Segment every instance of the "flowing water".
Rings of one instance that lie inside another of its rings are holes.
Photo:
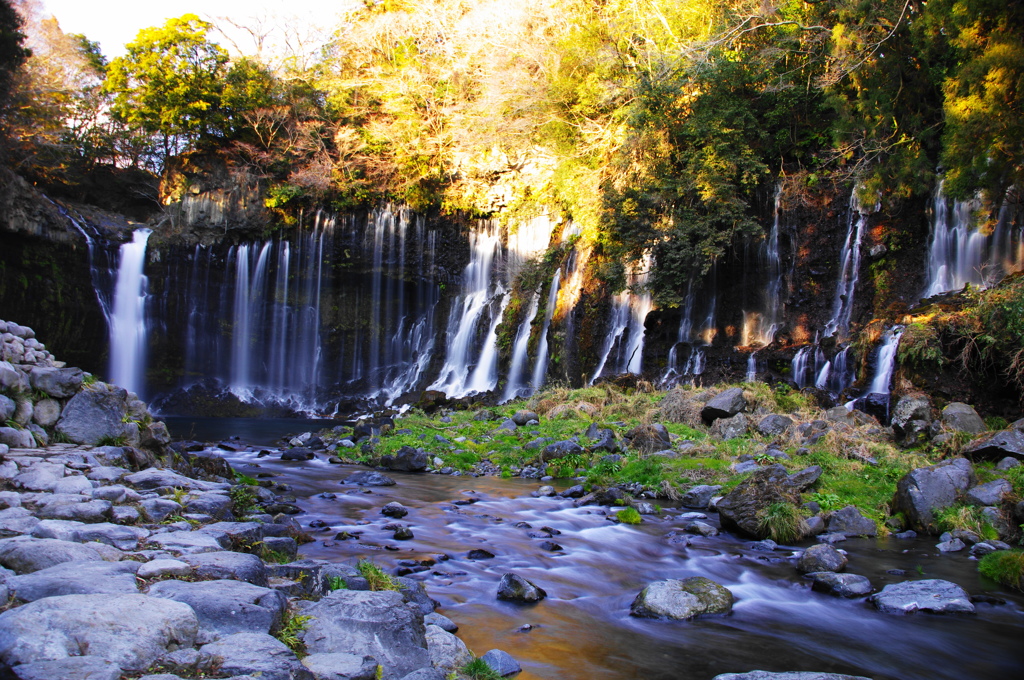
[[[132,242],[120,245],[120,255],[112,308],[107,319],[110,333],[110,378],[112,382],[138,394],[143,392],[143,374],[145,361],[147,277],[143,273],[147,241],[152,231],[148,229],[139,229],[134,232]]]
[[[895,616],[878,613],[862,599],[846,600],[815,593],[793,567],[794,548],[784,547],[770,553],[753,551],[749,542],[725,534],[710,538],[686,536],[679,510],[668,508],[662,518],[647,517],[640,527],[611,523],[599,507],[575,508],[568,499],[530,497],[537,481],[391,473],[398,485],[364,490],[339,483],[358,468],[313,461],[299,464],[245,453],[225,455],[243,473],[271,472],[291,487],[305,513],[297,517],[305,528],[317,518],[329,524],[329,529],[309,529],[316,541],[300,548],[304,557],[352,562],[367,557],[388,569],[422,560],[436,561],[418,575],[443,612],[460,626],[459,636],[478,654],[496,647],[510,652],[525,668],[520,680],[548,679],[587,680],[705,680],[717,674],[757,669],[830,671],[866,675],[879,680],[1015,678],[1021,662],[1019,641],[1024,633],[1024,599],[981,580],[966,553],[940,555],[931,540],[852,539],[838,545],[851,557],[848,571],[868,576],[876,587],[922,576],[956,581],[974,595],[985,593],[1007,600],[1006,604],[979,604],[976,617],[947,617],[928,615]],[[729,588],[737,598],[731,615],[681,622],[635,619],[628,615],[631,601],[648,581],[705,575]],[[530,607],[495,600],[498,579],[510,570],[545,588],[548,598]],[[394,499],[411,510],[402,522],[413,527],[414,540],[394,542],[379,508]],[[553,553],[540,549],[541,526],[560,531],[552,539],[564,548]],[[491,560],[468,560],[467,552],[480,547],[497,555]],[[354,540],[333,540],[341,530],[359,536]]]
[[[854,297],[859,277],[861,257],[861,246],[868,219],[868,215],[861,207],[856,197],[856,187],[851,197],[847,220],[847,234],[840,255],[841,262],[834,299],[832,316],[824,327],[824,337],[830,337],[837,334],[841,338],[847,338],[854,302]]]

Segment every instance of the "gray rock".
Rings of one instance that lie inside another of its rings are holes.
[[[999,460],[1008,456],[1024,461],[1024,432],[1016,429],[999,431],[991,435],[984,436],[968,444],[963,450],[963,455],[969,458],[977,460]]]
[[[543,589],[517,574],[509,572],[502,576],[498,586],[497,595],[498,599],[503,600],[524,603],[537,602],[545,598],[547,594]]]
[[[957,500],[972,484],[974,480],[973,470],[969,462],[962,458],[955,458],[927,467],[915,469],[899,480],[894,500],[894,512],[903,512],[909,526],[918,531],[936,532],[936,512],[953,505]]]
[[[305,609],[303,613],[312,617],[303,637],[308,652],[312,654],[342,651],[348,653],[373,657],[384,669],[383,678],[387,680],[400,678],[416,670],[430,665],[430,658],[422,616],[414,606],[403,604],[401,595],[393,591],[365,591],[337,590]]]
[[[11,427],[0,427],[0,444],[4,444],[8,446],[12,449],[23,448],[34,448],[35,442],[30,431]]]
[[[513,432],[517,430],[518,426],[512,419],[506,419],[495,429],[495,433],[500,433],[505,431],[509,432]]]
[[[121,524],[133,524],[139,521],[141,518],[137,509],[129,506],[113,506],[111,513],[111,519],[115,522]]]
[[[705,509],[709,506],[710,501],[717,493],[722,488],[721,485],[696,485],[687,490],[684,494],[680,502],[683,507],[699,509]]]
[[[531,421],[535,420],[539,422],[539,415],[533,411],[525,410],[518,410],[512,415],[511,419],[517,426],[525,426]]]
[[[67,657],[62,659],[35,662],[17,666],[11,671],[18,680],[118,680],[123,676],[119,666],[105,659],[95,656],[88,655]]]
[[[94,386],[77,393],[67,402],[55,429],[74,443],[96,445],[105,439],[113,439],[126,436],[126,430],[123,418],[127,411],[127,394],[124,390],[117,388],[109,390]]]
[[[970,554],[976,557],[981,557],[992,552],[1004,550],[1010,550],[1011,546],[1001,541],[995,540],[988,540],[977,543],[971,547]]]
[[[665,426],[659,423],[647,425],[640,425],[628,431],[625,435],[631,447],[645,453],[651,453],[671,449],[671,437]]]
[[[761,525],[761,519],[765,510],[774,503],[792,503],[791,493],[794,489],[789,485],[789,476],[785,468],[778,463],[765,467],[758,467],[751,476],[742,482],[716,504],[722,529],[731,530],[758,539],[763,538],[767,535]]]
[[[39,401],[34,405],[33,416],[33,420],[39,425],[46,428],[50,428],[54,426],[60,417],[61,411],[61,407],[59,402],[53,399],[44,399]]]
[[[877,536],[877,528],[875,522],[863,516],[855,506],[849,505],[831,514],[828,521],[827,528],[828,532],[838,532],[854,536]]]
[[[211,534],[198,531],[180,530],[154,534],[150,537],[149,542],[165,550],[182,555],[197,555],[205,553],[218,553],[224,550],[227,546],[222,538]]]
[[[448,632],[453,633],[458,632],[458,626],[447,617],[435,612],[430,612],[424,616],[424,625],[434,625]]]
[[[189,605],[195,612],[199,620],[201,633],[216,638],[243,632],[258,633],[272,633],[280,627],[287,605],[287,598],[279,591],[236,580],[219,580],[192,582],[165,580],[151,586],[149,592],[151,596],[169,599]]]
[[[199,531],[215,537],[222,546],[238,550],[251,549],[259,543],[264,540],[264,525],[256,522],[218,522],[202,527]]]
[[[84,649],[127,670],[142,670],[172,648],[193,645],[198,629],[198,621],[194,612],[186,605],[141,595],[94,594],[48,597],[0,614],[0,661],[13,665],[78,656]]]
[[[948,581],[937,579],[927,579],[918,581],[911,581],[885,586],[881,592],[871,596],[870,601],[878,609],[886,613],[909,614],[920,610],[936,613],[974,613],[975,609],[968,594],[958,585]]]
[[[546,462],[551,460],[560,459],[570,455],[574,455],[583,453],[583,449],[578,443],[571,440],[564,440],[552,443],[545,446],[541,454],[541,460]]]
[[[34,408],[33,404],[28,398],[19,396],[15,398],[15,402],[16,406],[13,420],[19,425],[27,428],[32,419],[34,412]]]
[[[31,533],[39,524],[40,520],[33,516],[29,510],[19,506],[14,507],[10,507],[0,511],[0,538],[15,537]]]
[[[1004,471],[1012,469],[1021,465],[1021,461],[1011,456],[1007,456],[1000,460],[996,466],[996,469],[1000,471]]]
[[[393,471],[410,472],[422,472],[426,470],[429,464],[429,456],[425,451],[414,448],[410,446],[402,446],[393,456],[387,455],[382,457],[380,462],[381,466]]]
[[[693,521],[686,526],[685,530],[690,533],[698,534],[705,537],[712,537],[718,535],[718,530],[713,526],[701,521]]]
[[[261,680],[314,680],[314,676],[298,659],[286,645],[268,634],[258,633],[237,633],[201,647],[200,652],[209,656],[220,672],[229,675],[252,677]]]
[[[401,680],[446,680],[446,676],[435,668],[421,668],[403,677]]]
[[[352,474],[342,481],[343,484],[352,484],[364,486],[391,486],[396,484],[395,480],[381,473],[374,471],[363,471]]]
[[[41,519],[51,519],[70,520],[88,523],[107,522],[111,517],[112,504],[108,501],[102,500],[92,500],[82,501],[73,497],[55,497],[54,501],[38,507],[35,515]]]
[[[774,437],[779,436],[789,431],[793,425],[792,419],[786,416],[777,414],[769,414],[761,419],[756,425],[756,429],[759,434],[766,437]]]
[[[132,464],[132,460],[126,451],[124,447],[114,446],[101,446],[93,448],[90,452],[91,454],[101,466],[114,466],[123,468],[128,467]]]
[[[268,580],[266,566],[257,556],[248,554],[229,552],[210,552],[184,556],[180,559],[192,567],[197,577],[213,579],[230,579],[244,581],[259,586],[268,587]]]
[[[966,544],[959,538],[952,538],[936,545],[936,548],[941,552],[958,552],[963,550],[966,548]]]
[[[454,635],[435,625],[427,625],[425,629],[427,646],[432,666],[446,674],[455,672],[459,668],[472,660],[473,656],[466,646],[464,642]]]
[[[52,492],[56,494],[80,494],[92,496],[94,487],[88,479],[81,475],[72,475],[61,478],[57,481],[52,488]]]
[[[16,392],[26,392],[30,389],[29,385],[29,381],[25,374],[20,371],[7,361],[0,361],[0,388],[4,388]]]
[[[184,506],[185,512],[190,513],[205,514],[219,520],[234,520],[233,503],[228,495],[217,492],[204,492],[186,499]]]
[[[8,587],[20,601],[30,602],[48,597],[78,594],[133,594],[138,592],[135,575],[140,563],[129,561],[116,562],[82,561],[80,562],[66,562],[28,574],[13,576],[7,579]]]
[[[179,560],[169,559],[155,559],[151,561],[140,565],[137,572],[138,577],[147,580],[162,577],[160,576],[186,577],[192,574],[192,567],[186,563]]]
[[[980,506],[995,506],[1001,504],[1004,498],[1012,493],[1013,489],[1011,483],[1005,479],[997,479],[990,482],[979,484],[969,489],[966,494],[966,499],[969,504]]]
[[[822,473],[822,468],[817,465],[813,465],[789,475],[784,485],[802,492],[810,488],[820,477]]]
[[[732,609],[733,594],[725,587],[704,577],[691,577],[683,580],[670,579],[649,584],[640,592],[631,605],[630,612],[632,616],[647,618],[667,618],[677,620],[687,620],[699,615],[727,613]]]
[[[0,564],[18,573],[30,573],[51,567],[65,562],[80,561],[98,561],[103,558],[95,548],[77,543],[53,539],[40,539],[25,537],[17,537],[0,540]]]
[[[302,663],[313,675],[318,680],[374,680],[377,666],[376,660],[371,656],[342,653],[323,653],[308,655],[302,659]]]
[[[141,501],[139,505],[141,509],[150,522],[154,523],[158,523],[162,522],[172,515],[180,515],[183,511],[183,506],[173,500],[162,498],[150,498]]]
[[[944,424],[950,429],[975,434],[979,434],[988,430],[983,420],[972,406],[962,403],[954,402],[949,404],[942,410],[941,417]]]
[[[88,542],[93,541],[109,545],[118,549],[128,551],[137,549],[139,542],[148,537],[150,532],[142,528],[126,526],[110,523],[90,524],[57,520],[46,520],[41,522],[31,534],[39,538],[55,538],[78,542]]]
[[[81,389],[84,378],[84,372],[78,368],[49,368],[37,367],[32,369],[29,375],[30,384],[34,389],[44,392],[53,397],[64,398],[72,397]]]
[[[732,417],[744,410],[747,404],[743,394],[742,388],[730,388],[722,392],[708,401],[701,411],[701,416],[705,423],[709,424],[718,419]]]
[[[851,598],[869,595],[873,589],[869,579],[861,575],[830,572],[813,572],[806,575],[813,580],[812,590],[823,592],[836,596]]]
[[[892,410],[891,425],[899,438],[904,438],[908,432],[912,421],[931,422],[931,403],[927,396],[919,394],[910,394],[901,396]]]
[[[798,558],[796,568],[803,573],[828,572],[838,572],[844,569],[848,561],[846,557],[831,545],[822,543],[814,545],[805,550],[802,555]]]
[[[756,461],[743,461],[732,465],[732,472],[737,475],[755,472],[761,468]]]
[[[16,405],[14,401],[5,395],[0,394],[0,422],[5,422],[14,416],[16,409]]]
[[[155,468],[147,468],[124,478],[125,482],[138,489],[149,490],[163,488],[178,488],[188,490],[210,491],[221,490],[226,491],[230,485],[226,484],[206,482],[190,478],[170,470]]]
[[[743,413],[739,413],[731,417],[725,418],[720,418],[714,421],[711,427],[712,434],[719,437],[724,440],[738,438],[746,435],[748,431],[748,419]]]
[[[520,665],[511,655],[504,651],[499,649],[492,649],[487,652],[480,658],[493,670],[500,676],[505,677],[517,674],[522,670]]]

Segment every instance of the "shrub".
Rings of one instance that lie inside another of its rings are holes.
[[[245,485],[237,485],[231,488],[228,495],[232,502],[234,515],[243,516],[249,514],[256,509],[256,498],[255,494],[251,488]]]
[[[978,569],[981,574],[1011,588],[1024,591],[1024,551],[1014,550],[1012,551],[1000,551],[988,554],[979,561]]]
[[[642,518],[639,512],[635,508],[627,507],[616,515],[617,520],[622,523],[634,525],[640,524],[642,522]]]

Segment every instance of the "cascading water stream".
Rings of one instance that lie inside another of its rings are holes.
[[[133,241],[121,245],[113,304],[108,320],[110,332],[110,381],[136,394],[142,394],[144,386],[146,335],[146,318],[145,311],[148,281],[143,272],[147,242],[152,231],[148,229],[138,229],[133,234]]]
[[[537,357],[532,377],[531,386],[534,392],[542,387],[547,373],[549,354],[548,333],[557,302],[561,278],[561,270],[557,269],[553,277],[548,296],[544,319],[538,344]]]
[[[896,326],[883,334],[883,339],[878,351],[875,374],[867,393],[889,394],[891,381],[895,366],[896,355],[900,340],[904,330],[903,326]]]
[[[847,233],[840,256],[841,263],[835,293],[832,316],[823,329],[824,338],[838,334],[841,338],[847,337],[853,309],[854,297],[859,276],[861,257],[861,246],[869,215],[861,209],[855,187],[850,199]]]
[[[604,343],[599,363],[588,384],[592,384],[605,373],[609,360],[615,355],[611,370],[613,374],[629,373],[638,374],[642,371],[642,359],[645,335],[644,323],[648,314],[653,308],[653,297],[646,287],[652,263],[652,256],[648,253],[644,258],[642,271],[631,270],[627,277],[628,288],[613,297],[609,330]]]
[[[993,230],[989,234],[982,228],[975,216],[981,208],[980,200],[950,202],[944,194],[942,181],[937,186],[933,202],[932,226],[927,265],[927,284],[923,297],[927,298],[947,292],[961,289],[968,284],[987,288],[1008,273],[1024,269],[1024,235],[1019,227],[1014,227],[1012,218],[1013,208],[1008,201],[1004,202]]]
[[[760,311],[744,313],[744,322],[741,345],[745,347],[764,346],[771,344],[781,325],[782,319],[782,293],[783,277],[779,246],[781,202],[782,188],[781,183],[775,192],[773,222],[768,235],[759,248],[760,268],[768,275]],[[751,373],[748,367],[748,382]]]
[[[517,333],[513,346],[512,356],[505,389],[502,399],[503,403],[529,392],[529,385],[526,381],[525,373],[528,348],[533,322],[539,308],[540,291],[538,290],[532,297],[527,313]]]

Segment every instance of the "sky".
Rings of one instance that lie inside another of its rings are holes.
[[[103,53],[110,58],[122,55],[124,44],[133,41],[140,29],[161,25],[169,18],[191,13],[217,24],[216,17],[227,16],[242,24],[248,24],[247,20],[253,17],[271,18],[277,16],[306,23],[319,23],[326,26],[332,25],[339,11],[352,4],[352,0],[166,0],[153,2],[148,0],[41,0],[48,13],[54,15],[65,33],[83,34],[91,40],[99,42]],[[231,48],[230,42],[217,40],[226,48]],[[235,34],[236,42],[243,44],[240,34]]]

